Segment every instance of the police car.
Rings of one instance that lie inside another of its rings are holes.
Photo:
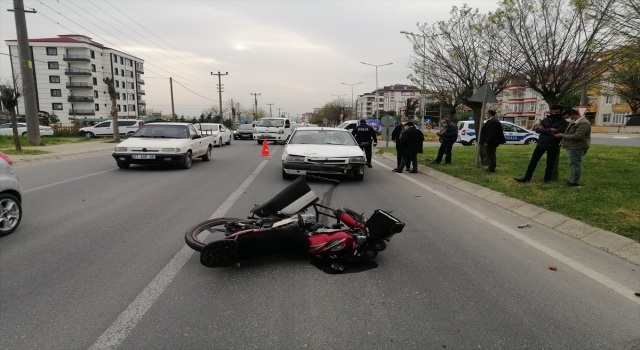
[[[533,131],[525,129],[509,122],[504,121],[500,121],[503,129],[506,142],[506,144],[536,144],[538,139],[539,135]],[[476,145],[477,142],[476,137],[476,130],[474,130],[475,121],[462,121],[458,123],[458,137],[457,142],[465,146]]]

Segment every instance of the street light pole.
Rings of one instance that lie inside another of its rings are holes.
[[[354,107],[353,90],[353,86],[356,85],[363,83],[361,82],[353,84],[343,83],[340,84],[347,85],[351,86],[351,92],[352,100],[351,107],[353,112]],[[356,117],[357,119],[357,116]]]
[[[384,66],[393,64],[394,63],[389,63],[378,65],[371,64],[363,62],[360,62],[363,64],[373,66],[376,68],[376,102],[375,100],[376,108],[376,119],[380,120],[379,111],[379,105],[378,98],[379,94],[378,81],[378,73],[377,73],[379,65],[380,66]]]

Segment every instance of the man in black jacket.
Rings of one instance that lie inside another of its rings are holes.
[[[401,117],[401,123],[396,126],[392,132],[391,139],[395,144],[397,155],[397,167],[399,167],[401,162],[402,156],[400,148],[400,141],[401,137],[405,130],[406,130],[404,126],[408,121],[408,117]],[[409,171],[410,164],[406,164],[406,170]]]
[[[366,124],[366,120],[362,119],[357,127],[352,130],[352,133],[360,146],[365,152],[366,158],[366,163],[367,167],[371,168],[372,150],[372,144],[377,146],[377,134],[372,126]]]
[[[537,164],[546,151],[547,155],[545,173],[543,179],[545,183],[551,183],[555,159],[559,151],[561,138],[554,137],[557,134],[563,134],[566,130],[569,124],[562,115],[562,106],[556,105],[551,108],[550,115],[542,120],[540,124],[533,130],[540,134],[540,135],[528,166],[525,176],[521,178],[514,178],[517,182],[525,183],[530,181],[536,168]]]
[[[496,165],[496,153],[498,145],[506,143],[502,126],[499,120],[496,119],[496,111],[491,109],[486,112],[487,120],[482,127],[480,138],[480,144],[485,148],[487,156],[488,163],[487,173],[495,173]]]
[[[442,129],[438,134],[440,138],[441,145],[439,149],[437,158],[430,163],[433,164],[439,164],[442,160],[444,154],[445,156],[445,164],[451,164],[451,156],[453,144],[457,141],[458,133],[458,129],[456,125],[450,122],[448,118],[443,118],[441,123]]]
[[[424,138],[424,134],[420,130],[416,129],[413,122],[408,122],[404,125],[406,129],[400,140],[400,149],[402,153],[402,158],[400,166],[392,171],[398,173],[402,173],[403,169],[410,162],[412,163],[414,168],[409,172],[413,173],[417,173],[417,153],[423,153],[422,147]]]

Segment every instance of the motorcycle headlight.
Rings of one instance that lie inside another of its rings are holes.
[[[127,150],[127,148],[125,147],[116,147],[115,150],[115,152],[126,152]]]
[[[305,158],[306,157],[293,155],[289,155],[286,157],[286,161],[289,162],[304,162]]]
[[[175,148],[163,148],[161,151],[161,152],[166,153],[174,153],[179,152],[179,149]]]
[[[365,163],[365,157],[361,156],[358,156],[354,157],[349,157],[349,163]]]

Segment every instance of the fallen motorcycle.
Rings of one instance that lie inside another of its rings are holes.
[[[246,219],[230,218],[218,218],[205,221],[194,226],[186,232],[185,239],[188,246],[200,253],[200,264],[209,267],[223,267],[237,264],[241,261],[263,256],[283,253],[302,252],[327,260],[333,270],[340,272],[361,260],[375,258],[379,252],[384,250],[393,235],[402,231],[405,225],[387,211],[377,210],[367,219],[354,211],[347,208],[333,209],[318,203],[319,199],[309,186],[303,175],[293,182],[269,201],[255,207],[250,211],[252,215]],[[205,243],[207,235],[222,233],[222,238]],[[320,223],[321,216],[337,220],[330,226]],[[308,208],[313,208],[314,213],[307,213]]]

